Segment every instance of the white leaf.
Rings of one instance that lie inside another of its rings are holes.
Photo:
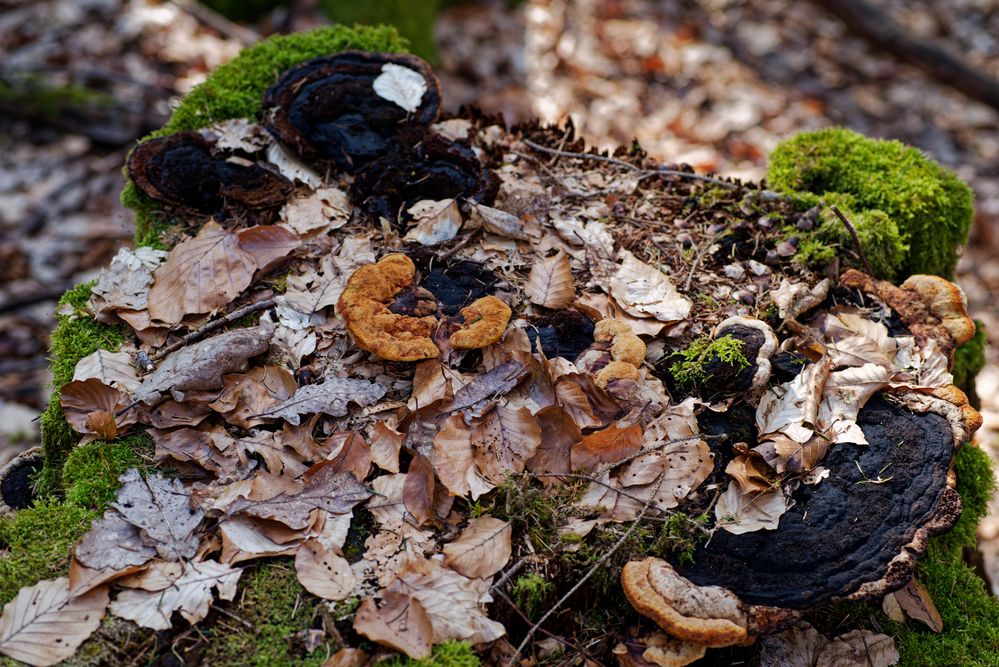
[[[405,236],[405,240],[415,241],[425,246],[434,246],[452,239],[457,235],[462,223],[462,217],[461,212],[455,199],[423,200],[417,202],[407,211],[416,224]]]
[[[780,489],[764,492],[743,493],[737,483],[731,482],[726,490],[719,498],[715,508],[715,514],[718,526],[731,533],[740,534],[764,529],[773,530],[778,527],[780,517],[787,511],[786,499]]]
[[[417,111],[424,95],[428,89],[427,83],[422,74],[409,68],[393,63],[385,63],[382,67],[382,72],[373,82],[372,86],[376,94],[383,98],[396,104],[408,112],[413,113]]]
[[[610,282],[610,293],[625,312],[636,317],[652,317],[663,322],[676,322],[687,318],[693,305],[691,301],[679,293],[668,277],[657,269],[637,259],[630,251],[621,250],[619,254],[620,266]]]
[[[43,667],[55,664],[72,656],[81,643],[99,627],[108,603],[108,589],[101,587],[70,600],[69,578],[61,577],[56,579],[40,581],[33,586],[22,588],[14,599],[5,605],[0,620],[0,652],[30,665]]]
[[[287,203],[281,211],[281,218],[284,222],[298,233],[303,234],[320,229],[338,229],[349,221],[353,208],[345,192],[336,188],[319,188],[307,196],[295,198]]]
[[[323,183],[321,176],[313,170],[301,162],[289,152],[280,144],[276,142],[267,147],[267,160],[276,167],[281,174],[291,181],[298,181],[314,189],[321,187]]]

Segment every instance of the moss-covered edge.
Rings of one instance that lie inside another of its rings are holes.
[[[798,134],[778,144],[771,155],[766,178],[771,188],[793,195],[803,206],[835,204],[849,214],[868,253],[879,251],[889,256],[880,257],[882,277],[898,279],[914,274],[933,274],[952,278],[957,263],[957,249],[966,242],[973,216],[973,195],[969,187],[953,173],[915,148],[898,141],[873,139],[844,128],[836,127]],[[823,243],[844,238],[843,230],[832,220],[828,220],[818,228]],[[810,251],[821,250],[822,243],[808,245]]]

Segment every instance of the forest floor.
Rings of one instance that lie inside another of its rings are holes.
[[[989,362],[977,385],[986,421],[978,442],[999,456],[999,191],[999,113],[871,48],[815,3],[793,3],[788,0],[548,0],[530,0],[511,9],[502,0],[445,9],[436,26],[442,82],[450,109],[473,102],[488,112],[502,112],[510,123],[536,116],[553,123],[570,119],[592,145],[611,148],[636,138],[653,157],[727,175],[758,179],[764,174],[767,155],[779,140],[801,130],[841,124],[873,136],[896,138],[919,147],[954,170],[975,189],[977,214],[974,236],[959,265],[959,282],[968,294],[973,316],[986,322],[990,332]],[[122,183],[120,166],[132,141],[165,122],[172,102],[273,24],[303,30],[323,21],[301,1],[290,17],[269,17],[250,30],[226,24],[187,3],[110,0],[0,0],[0,289],[0,461],[37,441],[37,415],[48,399],[46,352],[56,298],[64,289],[92,277],[132,235],[133,219],[117,200]],[[980,1],[878,0],[877,4],[915,36],[949,46],[982,71],[999,77],[999,10]],[[64,86],[61,98],[40,91],[30,110],[19,100],[20,118],[8,113],[5,83],[15,71]],[[981,550],[995,591],[999,589],[999,518],[981,524]]]

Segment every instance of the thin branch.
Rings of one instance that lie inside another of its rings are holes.
[[[555,640],[576,652],[576,655],[583,655],[595,662],[596,658],[583,647],[575,643],[560,635],[558,635],[543,628],[539,628],[539,632]],[[531,624],[531,620],[504,591],[498,589],[495,593],[501,599],[526,623]]]
[[[517,664],[517,659],[543,624],[597,572],[601,569],[610,558],[627,540],[634,532],[648,510],[662,485],[666,474],[661,474],[658,479],[655,488],[638,515],[626,531],[598,560],[575,585],[560,598],[538,621],[534,623],[509,660],[506,666],[511,667]]]
[[[874,272],[865,254],[855,228],[843,213],[834,205],[829,207],[846,228],[852,238],[862,262],[867,272],[871,277],[875,277]]]
[[[249,314],[270,308],[277,304],[272,298],[249,304],[235,310],[221,318],[210,322],[183,337],[150,357],[151,361],[155,363],[161,360],[171,353],[188,345],[209,333]]]

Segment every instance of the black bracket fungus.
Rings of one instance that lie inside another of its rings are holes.
[[[873,398],[861,411],[857,420],[870,445],[839,444],[831,449],[822,464],[831,471],[829,477],[816,486],[801,484],[793,494],[794,505],[782,516],[778,529],[737,534],[719,530],[708,544],[699,547],[691,563],[676,565],[682,575],[698,585],[719,585],[737,595],[742,602],[803,610],[832,599],[877,597],[903,586],[911,577],[917,556],[924,552],[927,538],[951,528],[961,513],[960,498],[952,488],[947,472],[955,447],[955,434],[947,416],[953,407],[938,399],[913,399],[903,395]]]
[[[566,309],[545,314],[533,321],[526,331],[532,346],[532,352],[536,352],[539,345],[546,358],[562,357],[573,362],[586,350],[592,346],[595,325],[593,321],[575,309]]]
[[[420,274],[418,285],[432,294],[440,304],[441,312],[447,316],[455,316],[462,308],[483,297],[493,295],[501,280],[494,273],[477,262],[466,260],[441,260],[430,250],[422,248],[413,252],[410,256]]]
[[[474,151],[468,146],[429,132],[411,132],[407,135],[413,143],[411,147],[401,146],[397,152],[386,154],[357,171],[350,192],[351,201],[363,208],[372,219],[385,218],[394,223],[405,219],[405,211],[418,201],[428,199],[440,200],[454,198],[489,205],[494,202],[500,185],[498,177],[480,162]]]
[[[212,153],[212,145],[197,132],[180,132],[139,144],[128,157],[127,168],[129,176],[142,191],[154,200],[211,214],[219,212],[229,203],[257,209],[276,208],[285,202],[294,189],[293,184],[282,176],[251,161],[240,158],[225,159]]]
[[[399,149],[400,131],[413,126],[427,126],[437,118],[441,104],[441,91],[438,79],[426,62],[411,55],[346,51],[333,55],[309,60],[283,73],[275,84],[266,91],[263,100],[267,128],[274,137],[290,148],[300,157],[309,163],[332,163],[341,169],[351,172],[368,162]]]
[[[11,511],[30,507],[35,499],[35,493],[33,479],[43,466],[43,456],[41,450],[35,447],[21,453],[0,468],[0,512],[1,516]]]

